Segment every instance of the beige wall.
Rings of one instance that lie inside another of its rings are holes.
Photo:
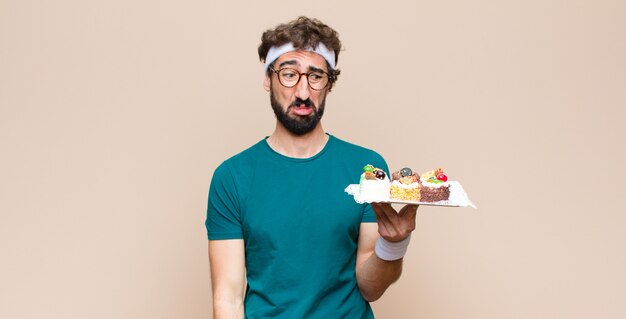
[[[379,318],[626,318],[626,215],[620,204],[624,197],[626,117],[626,5],[625,1],[371,1],[236,2],[186,1],[70,1],[0,0],[0,318],[210,318],[210,293],[204,224],[207,190],[212,170],[223,160],[271,133],[274,121],[262,83],[262,68],[255,55],[261,31],[302,14],[318,17],[340,31],[345,47],[338,64],[343,73],[328,101],[324,128],[341,138],[378,150],[393,168],[409,165],[421,171],[443,165],[452,179],[461,180],[479,210],[421,207],[403,276],[374,307]]]

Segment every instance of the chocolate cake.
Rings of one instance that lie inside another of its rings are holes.
[[[425,202],[436,202],[444,200],[448,200],[450,195],[450,186],[447,180],[447,176],[443,172],[442,168],[438,168],[438,169],[424,173],[420,175],[420,191],[421,197],[420,201]]]
[[[430,187],[424,185],[423,181],[420,185],[420,193],[421,197],[420,201],[425,202],[435,202],[449,199],[450,193],[449,186]]]

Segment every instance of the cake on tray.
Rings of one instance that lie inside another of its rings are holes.
[[[413,201],[419,201],[421,197],[420,194],[420,188],[419,177],[412,172],[410,168],[406,167],[399,171],[392,173],[392,182],[390,190],[390,198],[393,199]]]
[[[427,172],[420,175],[420,192],[421,196],[420,201],[425,202],[435,202],[444,200],[448,200],[450,195],[450,183],[447,181],[448,179],[441,168]]]
[[[381,169],[377,168],[372,165],[368,164],[363,169],[360,179],[359,188],[361,197],[366,198],[372,201],[384,201],[389,200],[390,186],[390,182],[386,173]]]

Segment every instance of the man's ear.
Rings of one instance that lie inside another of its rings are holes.
[[[266,73],[263,85],[264,89],[268,92],[270,91],[270,75],[269,75]]]

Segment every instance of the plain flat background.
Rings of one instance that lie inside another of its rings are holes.
[[[328,100],[323,127],[338,137],[376,150],[385,156],[391,168],[410,166],[420,171],[444,166],[450,178],[461,181],[479,209],[419,208],[417,228],[405,261],[404,275],[374,306],[378,318],[626,318],[626,216],[624,209],[626,86],[626,3],[622,1],[276,1],[248,2],[115,0],[111,1],[62,0],[58,1],[0,0],[0,318],[211,318],[210,287],[204,220],[209,182],[215,166],[272,132],[274,121],[267,93],[262,89],[263,71],[256,53],[262,31],[303,14],[319,18],[339,31],[344,46],[338,66],[343,72]]]

